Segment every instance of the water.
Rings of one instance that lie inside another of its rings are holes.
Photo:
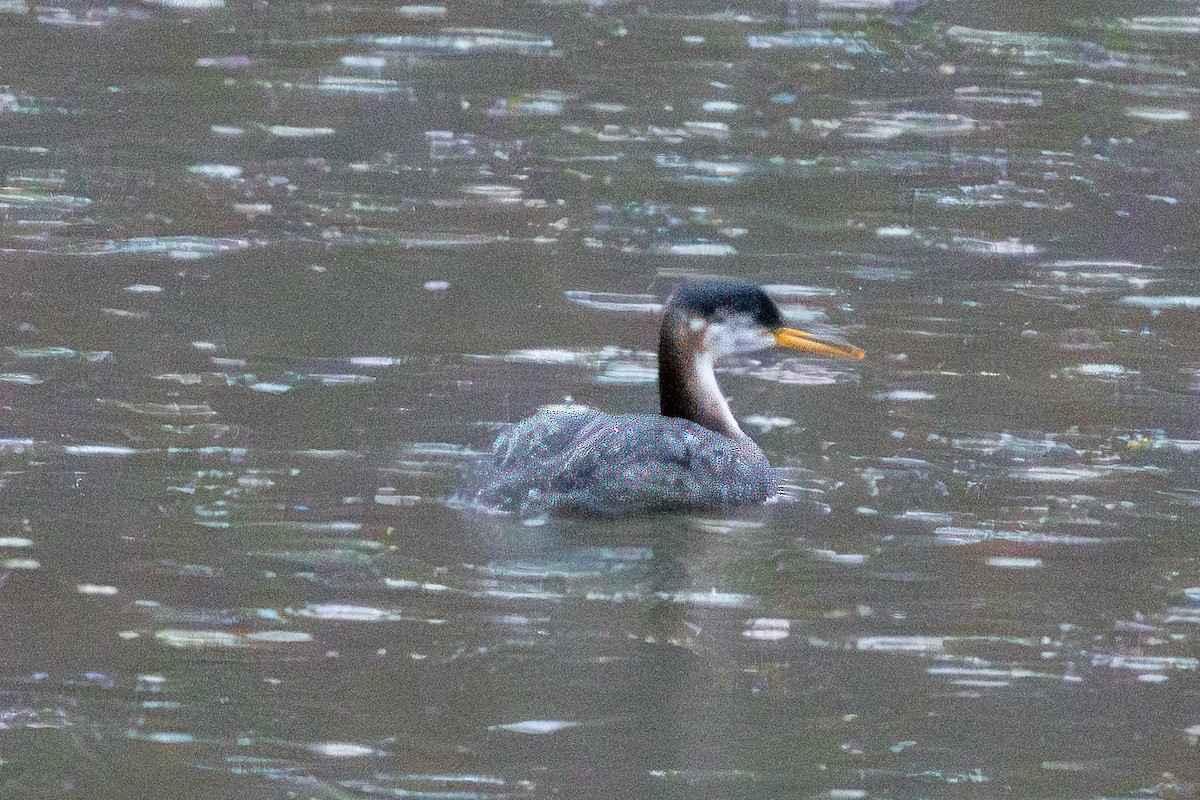
[[[1200,377],[1196,6],[1187,2],[1030,4],[858,2],[435,5],[160,2],[0,6],[0,240],[5,290],[0,297],[1,784],[8,797],[482,798],[529,797],[1194,798],[1198,776]],[[513,520],[463,513],[448,502],[459,473],[505,424],[566,396],[616,412],[653,410],[656,311],[683,275],[735,275],[769,284],[793,323],[852,340],[871,354],[864,363],[805,360],[778,353],[731,360],[719,375],[738,415],[786,477],[778,503],[737,513],[605,521]]]

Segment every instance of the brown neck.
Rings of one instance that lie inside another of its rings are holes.
[[[691,330],[686,319],[669,311],[661,329],[658,355],[660,410],[663,416],[686,419],[724,436],[735,439],[746,438],[719,389],[713,374],[712,356],[705,353],[703,329],[696,331]]]

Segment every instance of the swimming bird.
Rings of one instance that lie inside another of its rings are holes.
[[[761,287],[744,281],[706,280],[683,283],[667,301],[657,349],[660,414],[608,414],[576,403],[549,406],[504,432],[475,472],[473,500],[485,508],[528,515],[546,512],[593,516],[665,510],[682,511],[726,508],[763,502],[776,493],[776,477],[763,451],[742,431],[715,379],[714,362],[723,356],[778,345],[818,355],[859,359],[865,354],[856,347],[826,340],[785,326],[778,306]]]

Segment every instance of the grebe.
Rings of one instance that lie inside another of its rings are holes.
[[[742,431],[715,379],[714,360],[732,353],[759,350],[775,344],[820,355],[861,359],[864,351],[849,345],[821,340],[810,334],[785,327],[779,308],[760,286],[740,281],[706,280],[685,283],[669,298],[661,327],[658,354],[660,414],[611,415],[577,404],[549,406],[504,432],[475,472],[473,500],[484,508],[528,514],[555,512],[584,515],[608,515],[657,510],[696,510],[725,508],[763,502],[776,492],[776,479],[764,452]]]

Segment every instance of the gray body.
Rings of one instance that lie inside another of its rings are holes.
[[[728,437],[685,419],[650,414],[610,415],[582,405],[550,406],[509,429],[496,441],[492,453],[476,470],[471,491],[475,502],[490,509],[528,514],[544,512],[586,515],[611,515],[643,511],[717,509],[760,503],[776,492],[776,478],[762,450],[747,437]]]

